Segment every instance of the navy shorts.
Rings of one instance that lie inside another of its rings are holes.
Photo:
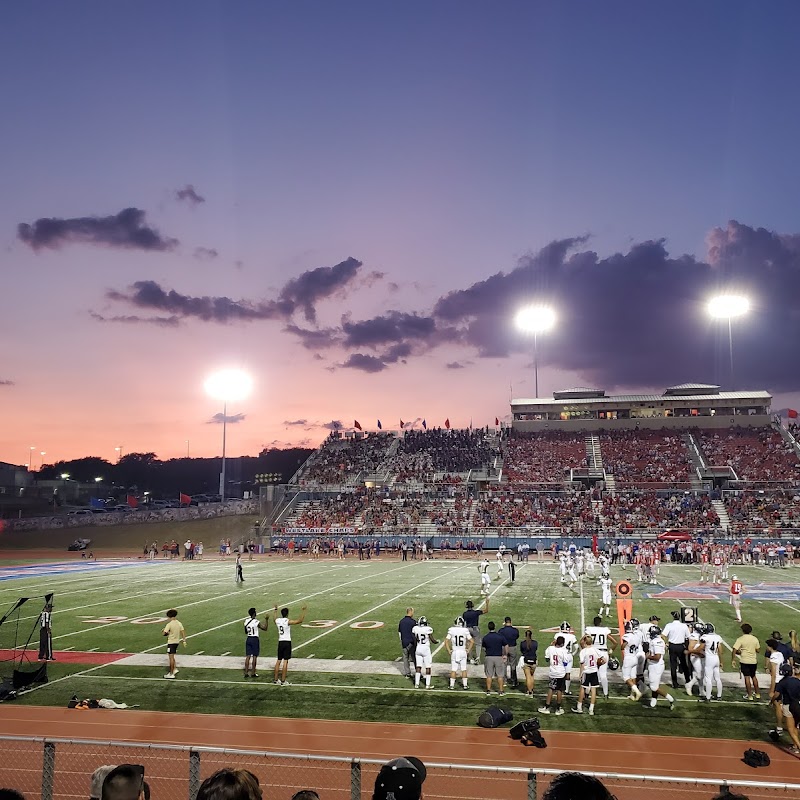
[[[279,661],[284,660],[289,660],[291,657],[292,649],[292,645],[291,641],[279,641],[278,643],[277,658]]]
[[[260,637],[251,636],[246,637],[245,654],[248,657],[257,657],[260,653]]]
[[[168,654],[174,654],[178,651],[179,643],[175,643],[173,644],[168,644],[167,646],[167,650]]]

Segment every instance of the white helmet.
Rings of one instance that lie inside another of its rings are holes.
[[[733,576],[732,574],[732,580],[738,580],[738,576],[734,574]]]

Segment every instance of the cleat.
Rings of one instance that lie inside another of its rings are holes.
[[[592,709],[590,709],[588,713],[589,713],[590,716],[594,716],[594,710]]]
[[[541,707],[539,708],[538,709],[538,713],[547,715],[551,714],[550,708],[546,707]]]
[[[175,678],[175,674],[173,673],[168,673],[164,675],[164,678],[169,679],[173,679]]]
[[[571,709],[572,713],[583,714],[583,709],[580,709],[576,707]]]
[[[556,710],[555,715],[562,715],[565,713],[563,708],[560,708]]]

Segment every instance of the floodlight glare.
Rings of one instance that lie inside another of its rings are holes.
[[[204,384],[204,388],[207,394],[214,398],[225,402],[242,400],[250,394],[253,384],[251,376],[243,371],[235,369],[226,369],[214,373],[207,378]]]
[[[527,333],[532,333],[536,334],[546,332],[552,329],[556,321],[556,315],[553,309],[544,305],[532,305],[522,309],[516,314],[515,321],[518,328]]]
[[[741,295],[726,294],[714,297],[708,302],[707,307],[708,312],[711,317],[719,319],[729,319],[745,315],[750,309],[750,302],[748,298]]]

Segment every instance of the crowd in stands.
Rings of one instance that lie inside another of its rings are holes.
[[[388,450],[395,438],[390,434],[374,433],[361,438],[344,439],[331,435],[316,454],[300,480],[322,484],[343,484],[348,477],[363,472],[373,473],[379,470],[386,460]]]
[[[776,527],[792,528],[800,525],[800,498],[794,490],[776,490],[767,492],[763,491],[743,491],[726,493],[725,503],[732,529]]]
[[[605,528],[683,528],[694,530],[718,528],[720,520],[707,494],[675,494],[663,496],[650,492],[628,493],[624,492],[614,494],[606,493],[603,497],[598,516],[600,525]]]
[[[585,435],[558,431],[523,433],[512,432],[505,446],[503,471],[510,483],[562,482],[568,476],[571,469],[583,468],[587,466]]]
[[[680,484],[688,481],[691,463],[687,450],[680,433],[654,430],[621,430],[610,432],[604,432],[599,436],[604,469],[614,475],[618,487],[633,483],[654,482],[666,484]]]
[[[800,463],[793,449],[784,440],[779,432],[773,428],[755,430],[734,428],[725,430],[699,430],[694,435],[709,467],[720,467],[729,466],[734,470],[739,480],[754,481],[784,481],[797,479],[800,474]]]
[[[486,467],[495,457],[495,448],[489,444],[486,430],[432,428],[428,430],[407,430],[400,441],[397,453],[392,456],[386,465],[389,471],[396,476],[395,480],[399,482],[423,478],[432,478],[435,473],[444,472],[452,475]]]
[[[473,520],[473,527],[478,530],[502,527],[565,527],[575,530],[581,530],[594,524],[591,496],[585,492],[533,493],[494,492],[478,501]]]

